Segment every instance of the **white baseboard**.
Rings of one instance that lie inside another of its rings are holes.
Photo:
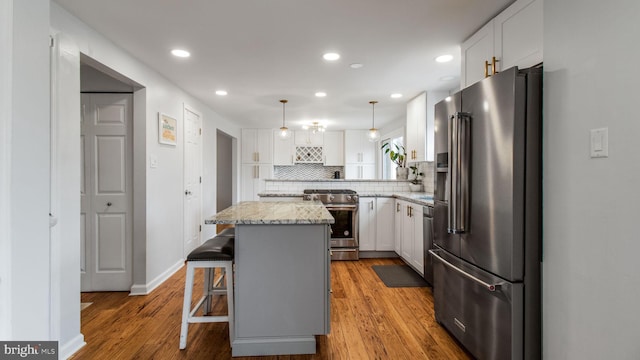
[[[131,288],[129,296],[134,296],[147,295],[178,271],[184,264],[184,260],[181,260],[169,268],[150,282],[146,284],[134,284]]]
[[[77,352],[79,350],[86,345],[83,334],[79,334],[71,340],[64,344],[59,344],[59,350],[58,348],[59,355],[59,359],[67,359]]]

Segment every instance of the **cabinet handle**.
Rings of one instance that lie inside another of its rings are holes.
[[[492,75],[494,75],[498,73],[498,71],[496,69],[496,63],[500,61],[494,56],[492,58]]]
[[[484,70],[485,74],[485,78],[488,78],[490,76],[489,73],[489,65],[490,65],[488,61],[486,60],[485,59]]]
[[[260,162],[260,159],[259,154],[261,153],[257,152],[256,154],[257,158],[257,162]]]
[[[260,166],[256,165],[257,175],[257,179],[261,178],[260,177]]]
[[[370,203],[370,210],[373,210],[374,208],[374,203],[373,199]]]
[[[400,205],[398,202],[396,205],[396,212],[400,212]]]

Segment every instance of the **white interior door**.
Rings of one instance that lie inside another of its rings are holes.
[[[81,234],[82,238],[81,291],[129,291],[132,283],[132,117],[132,94],[82,94],[81,157]]]
[[[201,194],[202,172],[202,142],[201,117],[198,113],[186,106],[184,108],[184,141],[185,145],[184,156],[184,186],[184,239],[183,254],[185,258],[193,249],[201,244],[200,236],[201,232],[202,216]]]

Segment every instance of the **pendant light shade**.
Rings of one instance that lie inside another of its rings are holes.
[[[283,120],[282,127],[280,127],[279,132],[279,136],[281,140],[285,140],[291,137],[291,132],[285,125],[285,104],[289,101],[285,99],[283,99],[279,101],[282,103],[283,109]]]
[[[380,138],[380,134],[379,130],[375,127],[375,105],[378,101],[371,101],[369,102],[372,106],[372,128],[370,128],[367,134],[368,140],[371,142],[375,142],[379,140]]]

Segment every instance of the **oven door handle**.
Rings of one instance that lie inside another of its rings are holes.
[[[341,210],[352,211],[357,211],[358,207],[358,205],[325,205],[326,209],[330,211],[337,211]]]

